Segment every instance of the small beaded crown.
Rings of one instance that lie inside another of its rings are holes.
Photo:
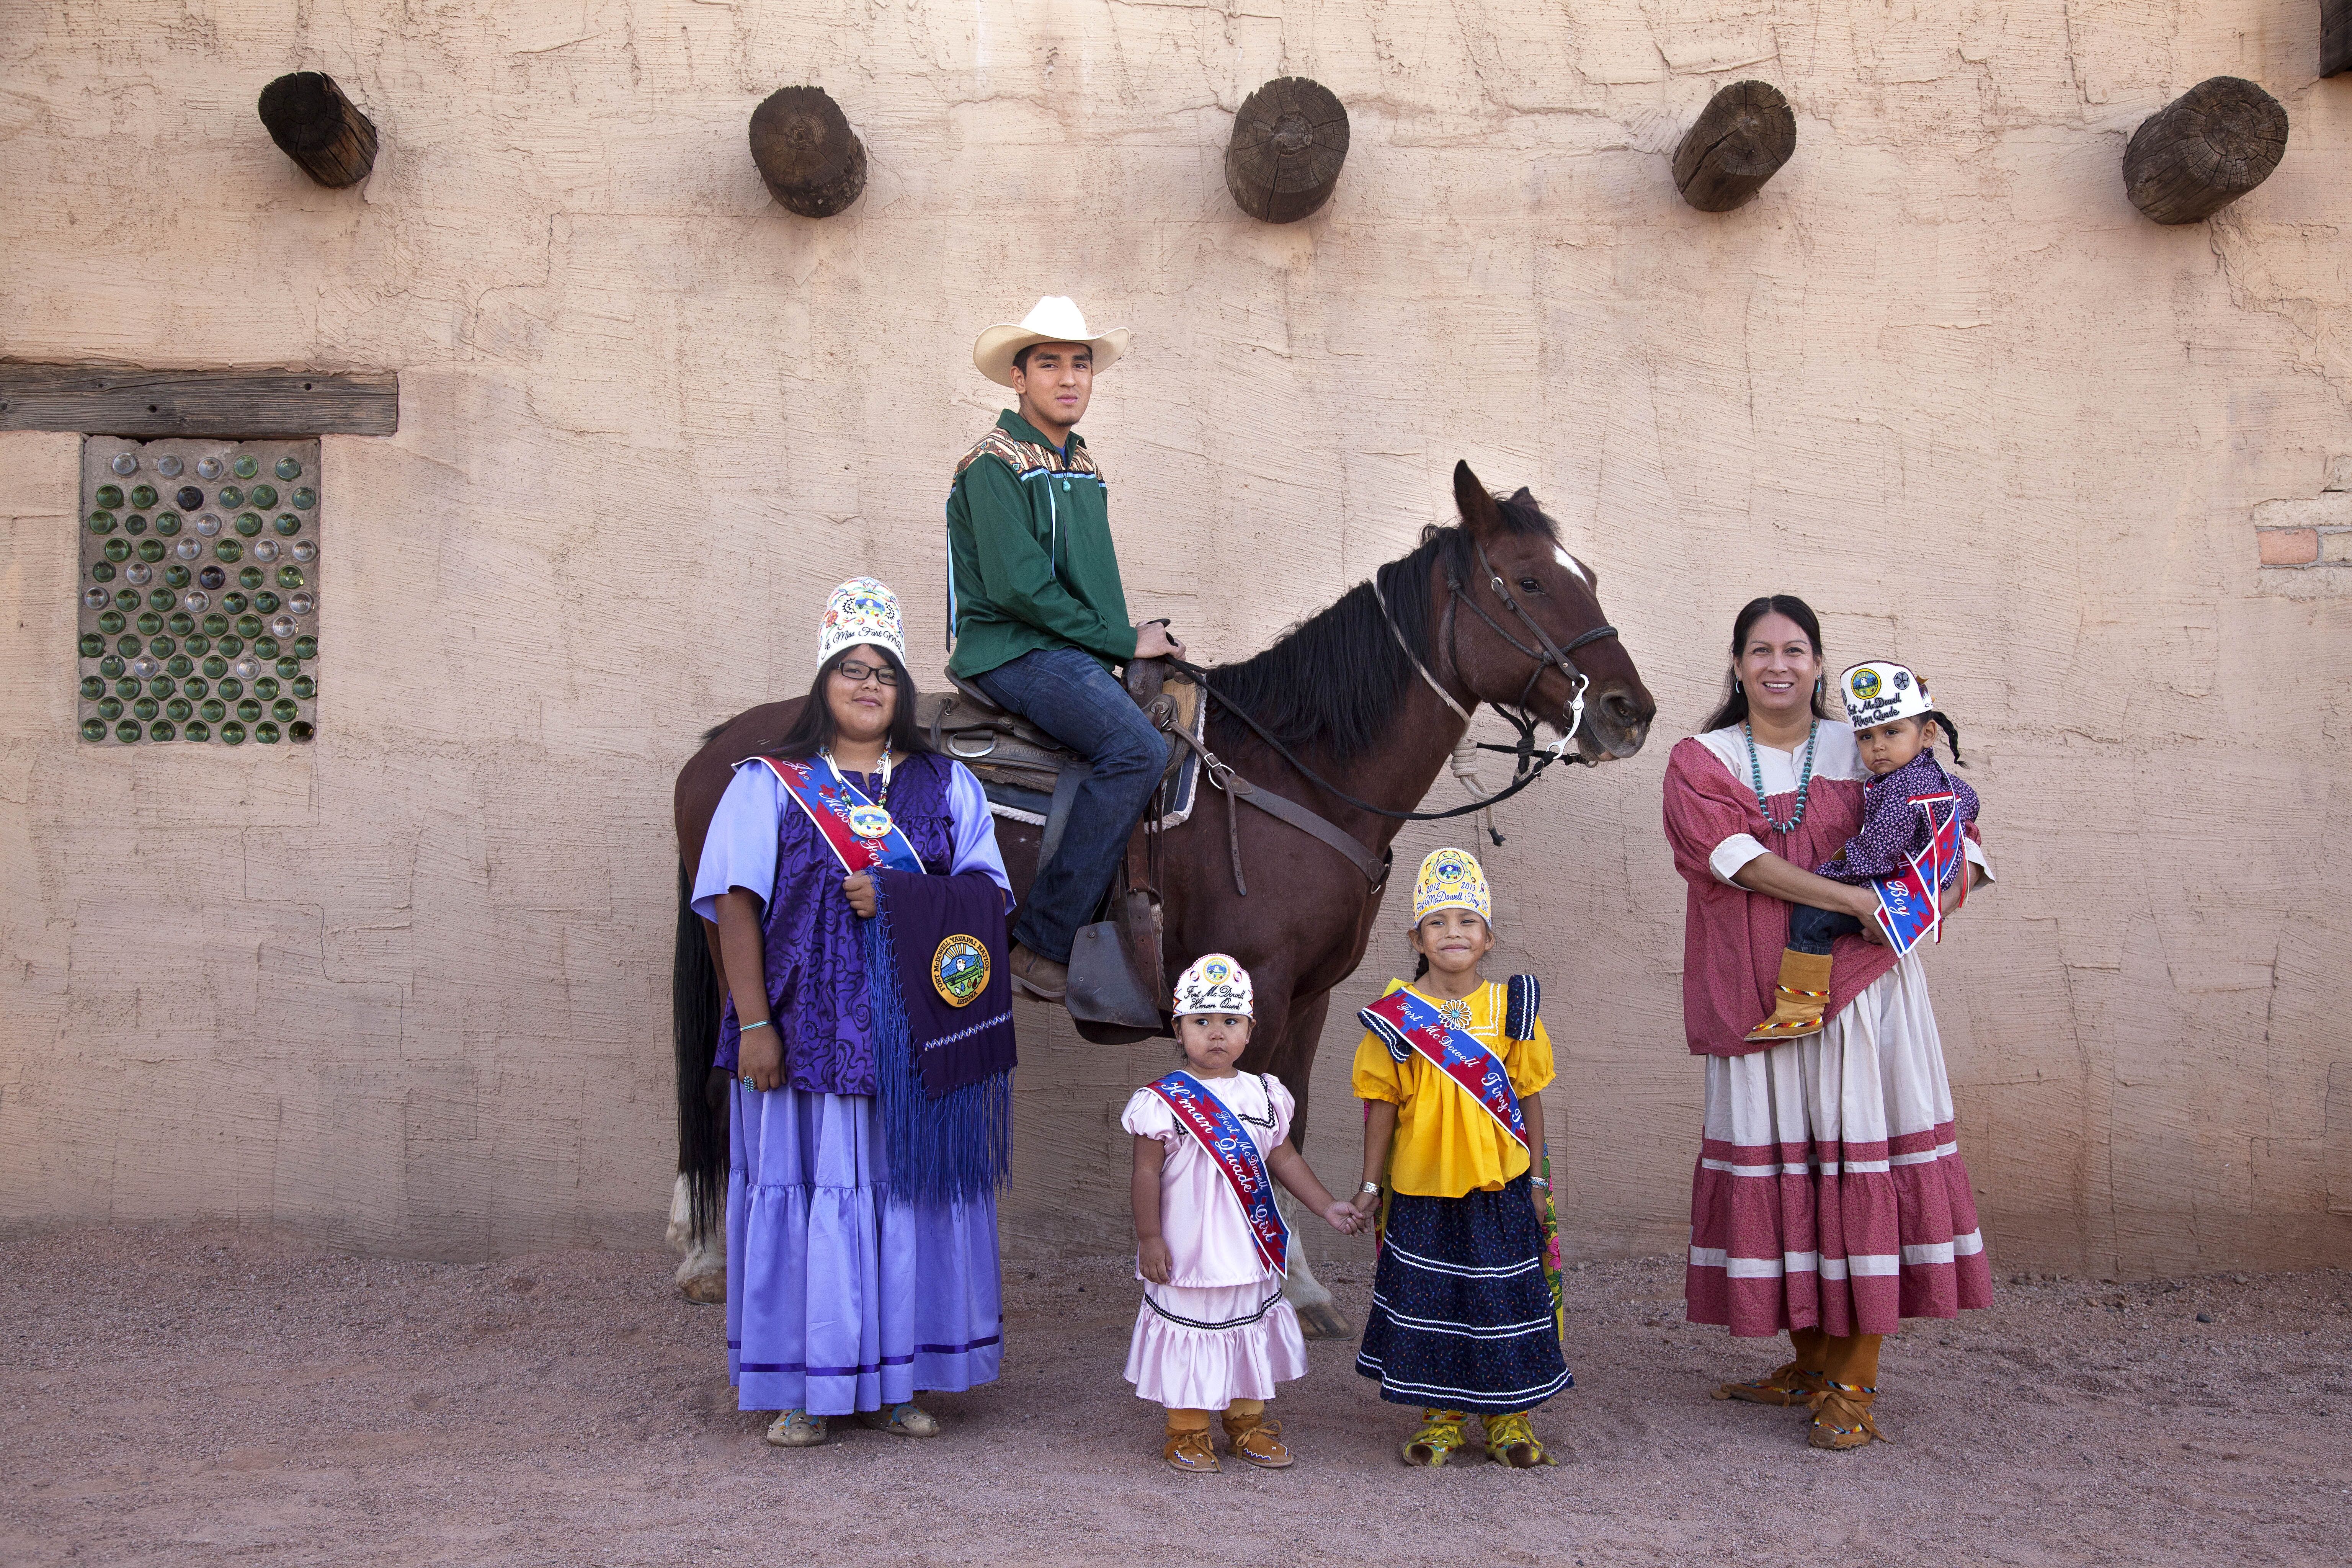
[[[1430,913],[1452,908],[1467,909],[1492,925],[1492,899],[1481,865],[1474,855],[1457,848],[1442,848],[1430,852],[1422,864],[1414,884],[1409,927],[1415,927]]]
[[[1174,987],[1174,1016],[1224,1014],[1254,1018],[1252,984],[1248,973],[1228,954],[1212,952],[1198,959],[1182,973]]]
[[[906,656],[901,612],[897,595],[885,584],[872,577],[858,577],[841,584],[828,596],[821,625],[818,659],[820,666],[845,648],[868,643],[889,649],[903,661]]]

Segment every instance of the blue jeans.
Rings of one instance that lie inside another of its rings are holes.
[[[1793,905],[1790,911],[1787,948],[1813,955],[1826,955],[1831,952],[1832,940],[1839,936],[1861,933],[1864,926],[1857,917],[1809,905]]]
[[[1000,705],[1021,715],[1090,762],[1093,774],[1078,787],[1056,854],[1040,868],[1011,934],[1016,942],[1045,957],[1067,963],[1076,930],[1092,920],[1165,766],[1168,742],[1115,679],[1090,654],[1067,647],[1032,651],[974,678],[974,682]]]

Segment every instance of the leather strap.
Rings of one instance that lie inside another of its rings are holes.
[[[1044,833],[1037,864],[1040,872],[1051,863],[1066,831],[1075,799],[1081,785],[1091,777],[1091,765],[1086,760],[1075,757],[1064,764],[1056,778]]]
[[[1226,793],[1229,804],[1229,832],[1237,890],[1247,893],[1242,876],[1235,801],[1243,800],[1318,839],[1347,858],[1374,888],[1383,884],[1392,858],[1386,852],[1376,854],[1352,837],[1306,806],[1250,783],[1180,729],[1170,729],[1169,733],[1200,755],[1202,774],[1212,785]]]

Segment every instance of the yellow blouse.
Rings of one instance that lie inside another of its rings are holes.
[[[1530,1155],[1479,1103],[1417,1053],[1399,1064],[1378,1037],[1368,1032],[1359,1045],[1353,1064],[1352,1087],[1358,1098],[1399,1104],[1398,1129],[1391,1149],[1389,1180],[1394,1191],[1415,1195],[1462,1196],[1474,1190],[1497,1190],[1529,1168]],[[1552,1051],[1543,1023],[1537,1019],[1530,1041],[1512,1041],[1503,1035],[1507,990],[1501,983],[1487,983],[1469,997],[1468,1032],[1499,1055],[1515,1090],[1523,1099],[1544,1089],[1556,1077]],[[1442,1000],[1392,979],[1382,995],[1408,988],[1435,1007]]]

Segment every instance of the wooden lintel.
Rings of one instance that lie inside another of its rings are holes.
[[[330,373],[292,370],[170,370],[117,365],[0,362],[0,430],[33,430],[143,437],[278,437],[334,434],[390,436],[398,428],[398,375],[392,372]]]

